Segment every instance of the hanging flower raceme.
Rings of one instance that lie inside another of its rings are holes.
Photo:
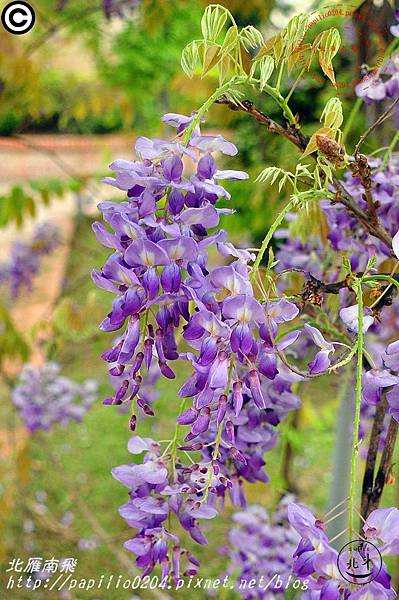
[[[81,384],[75,382],[60,374],[60,367],[55,363],[46,363],[40,367],[30,364],[25,364],[12,393],[12,399],[20,414],[27,429],[33,432],[39,429],[47,430],[57,424],[66,425],[71,421],[80,421],[97,398],[98,384],[93,380],[88,380]]]
[[[220,214],[233,211],[217,207],[218,198],[228,200],[231,196],[220,184],[221,180],[247,178],[244,172],[218,169],[212,153],[217,151],[230,155],[236,154],[236,147],[221,136],[202,136],[197,124],[187,139],[186,129],[193,126],[193,118],[174,114],[164,116],[164,120],[178,129],[178,137],[173,141],[139,138],[136,143],[137,161],[117,160],[111,166],[117,175],[105,181],[127,193],[126,202],[102,202],[99,207],[109,228],[98,222],[93,228],[100,243],[114,250],[100,271],[93,271],[94,283],[115,295],[111,310],[100,326],[103,331],[118,332],[111,348],[102,354],[115,386],[115,394],[103,402],[107,404],[128,404],[132,406],[131,429],[136,427],[136,407],[149,416],[154,414],[155,405],[145,401],[142,390],[154,366],[162,377],[173,379],[175,375],[174,361],[181,359],[192,365],[192,373],[179,390],[184,407],[177,419],[177,434],[164,450],[151,440],[142,465],[119,468],[113,474],[129,488],[132,501],[123,511],[130,525],[139,531],[129,546],[138,556],[138,564],[148,572],[159,562],[164,570],[177,576],[173,566],[181,553],[175,531],[169,528],[179,523],[198,543],[207,543],[196,519],[213,518],[227,493],[236,505],[245,506],[243,482],[268,481],[263,454],[275,445],[277,437],[276,425],[301,404],[299,398],[292,393],[292,385],[303,378],[290,372],[279,357],[280,352],[289,351],[300,335],[300,329],[286,332],[278,330],[298,316],[299,307],[285,299],[269,301],[256,297],[250,276],[254,253],[238,249],[228,242],[226,232],[218,228]],[[335,347],[325,340],[314,326],[308,339],[320,347],[313,371],[318,373],[329,366],[329,356]],[[213,267],[208,263],[208,247],[215,245],[225,265]],[[150,480],[126,479],[125,473],[146,471],[151,466]],[[181,335],[191,351],[179,352],[177,341]],[[153,481],[152,468],[163,481]],[[157,554],[160,546],[169,551]],[[159,509],[153,512],[154,501]],[[171,544],[178,548],[171,553]]]
[[[229,561],[228,574],[235,574],[239,571],[237,579],[237,592],[246,600],[274,598],[276,594],[284,594],[292,579],[292,557],[300,538],[298,534],[289,524],[287,518],[287,504],[293,500],[290,495],[282,498],[275,512],[270,516],[264,507],[256,505],[250,505],[246,509],[233,515],[234,526],[229,533],[229,546],[227,550]]]
[[[144,454],[143,462],[139,464],[122,465],[114,468],[112,472],[114,477],[129,489],[130,500],[120,508],[120,513],[130,526],[137,530],[136,536],[125,543],[125,547],[136,555],[136,564],[149,574],[158,563],[161,567],[162,577],[171,576],[176,582],[183,573],[181,569],[185,564],[185,574],[195,574],[199,563],[191,553],[180,546],[179,537],[170,531],[170,523],[177,521],[191,536],[197,543],[206,544],[207,540],[200,529],[198,519],[212,519],[218,513],[210,503],[198,501],[198,495],[203,490],[206,479],[206,470],[196,463],[187,468],[181,464],[174,464],[175,476],[173,483],[169,482],[170,455],[161,451],[160,445],[150,438],[135,436],[128,442],[128,450],[135,455]]]
[[[61,242],[60,231],[56,225],[49,223],[41,223],[35,229],[30,240],[17,240],[12,246],[9,258],[6,262],[0,265],[0,283],[9,285],[12,298],[17,298],[23,290],[32,290],[34,279],[37,275],[40,269],[43,256],[50,254]]]
[[[301,538],[294,554],[293,573],[302,580],[306,579],[309,590],[303,597],[317,600],[327,598],[334,600],[357,600],[361,598],[378,598],[382,600],[390,600],[397,596],[391,585],[391,578],[383,561],[383,557],[399,555],[399,510],[395,508],[377,509],[370,514],[362,527],[365,540],[371,542],[370,546],[367,552],[368,559],[354,563],[348,563],[349,552],[340,554],[330,545],[326,532],[326,526],[324,522],[314,517],[311,511],[305,505],[292,503],[288,508],[288,516],[290,524],[299,534]],[[353,583],[359,583],[355,576],[364,574],[371,573],[362,586],[354,589]],[[359,565],[354,570],[353,564]]]

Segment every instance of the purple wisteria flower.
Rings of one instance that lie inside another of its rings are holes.
[[[390,31],[394,37],[399,37],[399,10],[395,10],[394,13],[395,18],[397,22],[398,23],[390,27]]]
[[[331,363],[329,355],[335,351],[334,345],[331,343],[326,341],[321,333],[317,328],[312,326],[306,323],[304,326],[305,331],[307,332],[314,342],[320,349],[313,360],[309,363],[309,367],[310,373],[315,374],[321,373],[325,371],[330,367]]]
[[[288,516],[291,526],[300,534],[301,538],[294,554],[293,572],[301,581],[306,579],[309,590],[303,597],[315,600],[352,600],[362,598],[377,598],[383,600],[390,600],[397,596],[391,585],[391,578],[384,563],[380,569],[379,556],[370,555],[371,564],[366,565],[369,572],[378,562],[378,572],[370,583],[366,583],[359,589],[354,589],[349,580],[349,575],[345,578],[341,575],[347,565],[345,553],[338,556],[338,552],[331,546],[325,532],[326,527],[324,522],[314,517],[311,511],[304,505],[293,503],[288,507]],[[399,554],[398,536],[399,532],[399,510],[395,508],[375,509],[367,518],[363,526],[364,537],[378,547],[381,556],[391,556]],[[354,583],[359,582],[352,578]]]
[[[39,367],[31,364],[25,364],[12,392],[12,399],[22,418],[27,429],[32,432],[41,429],[47,430],[56,424],[66,425],[71,421],[80,421],[93,404],[97,397],[98,385],[96,381],[88,380],[81,384],[75,382],[60,374],[60,367],[55,363],[46,363]]]
[[[181,575],[181,561],[185,560],[191,574],[195,574],[196,570],[192,570],[193,566],[198,567],[200,563],[190,552],[179,546],[179,538],[168,530],[167,521],[174,514],[184,529],[188,531],[192,538],[199,543],[206,544],[206,540],[198,525],[198,519],[212,519],[218,512],[208,503],[200,503],[196,498],[196,492],[203,487],[203,483],[207,476],[206,470],[198,465],[193,468],[185,468],[181,465],[176,467],[177,479],[171,486],[169,482],[169,473],[168,469],[170,457],[161,452],[161,446],[151,439],[134,436],[129,440],[128,449],[134,456],[144,454],[143,462],[138,464],[122,465],[114,468],[112,473],[115,478],[129,489],[129,501],[120,507],[120,513],[130,527],[137,530],[136,536],[125,543],[125,548],[136,555],[136,564],[147,573],[151,572],[157,563],[161,566],[162,577],[171,576],[176,582]],[[182,505],[181,496],[184,490],[187,494],[186,502]],[[173,548],[172,555],[168,552],[171,544]]]
[[[362,98],[366,104],[371,104],[374,102],[380,102],[388,99],[397,97],[399,90],[399,57],[397,51],[386,61],[378,71],[373,71],[365,75],[355,88],[355,92],[358,97]],[[393,35],[399,32],[399,25],[395,25],[390,28]]]
[[[358,304],[340,309],[340,317],[350,331],[357,333],[359,328],[358,321]],[[367,332],[369,328],[373,325],[374,319],[372,315],[365,314],[363,317],[363,324],[362,329],[363,333]]]

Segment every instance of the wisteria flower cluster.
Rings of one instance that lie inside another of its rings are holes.
[[[47,430],[57,424],[65,426],[71,421],[80,421],[93,404],[97,398],[98,386],[96,381],[88,380],[81,384],[74,381],[60,374],[60,366],[55,363],[46,363],[41,366],[30,364],[25,364],[20,374],[12,393],[12,399],[22,418],[27,429],[32,432],[40,429]]]
[[[395,556],[399,553],[399,512],[397,508],[376,509],[370,513],[362,528],[363,539],[374,544],[370,547],[371,553],[367,557],[365,552],[364,565],[357,566],[355,575],[371,572],[373,580],[360,586],[354,587],[352,583],[357,583],[353,576],[354,570],[346,561],[348,557],[353,561],[348,554],[343,554],[341,560],[336,549],[331,546],[326,531],[326,523],[316,518],[308,508],[301,504],[292,503],[288,508],[288,517],[291,525],[301,538],[294,554],[293,572],[297,577],[307,580],[309,591],[304,594],[303,598],[336,600],[345,599],[356,600],[370,598],[384,600],[389,600],[397,596],[391,585],[391,578],[383,562],[381,566],[379,555],[372,555],[372,549],[374,545],[382,557]],[[372,573],[375,568],[376,574]]]
[[[274,348],[285,350],[299,338],[296,330],[276,340],[279,324],[291,321],[299,312],[296,305],[283,299],[264,304],[255,298],[248,263],[253,257],[249,251],[235,249],[222,229],[209,234],[219,224],[220,214],[232,211],[214,206],[219,198],[229,199],[230,195],[218,182],[223,179],[242,179],[248,176],[243,172],[218,170],[211,152],[219,151],[233,156],[238,150],[221,136],[202,136],[197,125],[184,145],[180,136],[175,142],[139,138],[136,144],[137,162],[117,161],[110,166],[118,175],[105,181],[127,192],[128,202],[105,202],[99,206],[113,233],[98,222],[93,229],[101,242],[115,250],[101,270],[93,272],[93,279],[99,286],[116,294],[112,310],[100,326],[105,331],[125,330],[103,357],[110,365],[110,375],[120,382],[114,397],[105,400],[106,404],[130,403],[151,416],[154,408],[143,397],[142,390],[147,372],[156,365],[163,377],[174,378],[173,361],[183,358],[192,365],[193,373],[179,391],[182,407],[176,427],[189,426],[189,431],[178,448],[176,442],[157,457],[164,463],[163,483],[169,482],[173,502],[169,509],[158,486],[140,489],[140,493],[157,499],[163,507],[158,526],[172,509],[197,542],[206,542],[195,519],[214,517],[217,498],[222,500],[227,490],[234,503],[244,506],[243,481],[267,481],[263,455],[277,443],[276,425],[301,403],[290,387],[299,379],[280,362]],[[310,367],[315,373],[330,364],[328,356],[334,349],[314,327],[308,326],[307,333],[320,349]],[[183,136],[194,118],[169,113],[163,118]],[[143,527],[131,549],[153,534],[153,514],[149,512],[149,520],[141,517]],[[214,243],[223,259],[231,263],[213,268],[208,265],[208,247]],[[188,466],[176,460],[176,452],[200,453],[201,459]],[[180,331],[193,351],[178,352],[176,338]],[[150,551],[146,568],[151,569],[160,557]],[[133,408],[131,428],[136,427],[136,416]],[[183,176],[183,159],[190,176]],[[127,483],[116,470],[116,477]],[[162,536],[173,535],[166,530]],[[187,408],[187,398],[193,399]],[[150,545],[158,543],[156,536]],[[136,488],[130,488],[131,497]]]
[[[7,284],[10,289],[10,293],[13,298],[17,298],[21,294],[23,290],[32,290],[34,279],[37,275],[41,267],[43,257],[51,253],[61,242],[60,230],[55,224],[49,223],[41,223],[35,229],[30,240],[17,240],[12,246],[9,258],[5,263],[0,264],[0,283]]]
[[[287,517],[287,506],[294,500],[290,495],[283,497],[274,513],[270,516],[263,506],[255,505],[250,505],[243,511],[234,514],[233,519],[235,526],[229,531],[229,567],[228,571],[231,575],[239,570],[237,580],[241,595],[247,600],[271,598],[275,595],[284,594],[292,572],[292,558],[300,538],[299,534],[289,525]],[[257,581],[258,585],[251,588],[248,584],[252,581]]]

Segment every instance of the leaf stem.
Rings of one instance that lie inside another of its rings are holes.
[[[351,129],[354,121],[359,112],[360,109],[362,105],[362,98],[358,97],[355,103],[354,104],[352,109],[346,122],[345,126],[343,130],[343,140],[345,140]]]
[[[287,120],[291,125],[295,125],[296,121],[294,116],[291,110],[288,105],[287,101],[281,94],[278,89],[273,87],[266,83],[263,90],[274,99],[280,107],[283,113]]]
[[[354,526],[354,511],[356,490],[357,466],[359,439],[360,411],[362,397],[363,354],[363,302],[362,279],[358,279],[356,289],[358,308],[358,325],[357,348],[357,366],[356,389],[356,399],[353,438],[351,456],[350,486],[349,497],[349,541],[353,540]]]
[[[178,440],[178,436],[181,425],[177,421],[175,428],[174,437],[172,438],[171,445],[170,459],[172,472],[172,484],[175,480],[175,463],[177,451]],[[179,415],[184,411],[187,398],[183,398],[180,404],[179,409]]]
[[[385,154],[382,162],[380,167],[379,168],[380,170],[384,169],[387,165],[390,158],[399,140],[399,131],[397,131],[392,140]]]
[[[281,83],[283,71],[284,69],[284,61],[281,61],[276,84],[276,89],[279,93],[280,89]]]
[[[302,78],[303,75],[305,71],[305,66],[300,72],[297,78],[293,84],[285,99],[285,102],[288,103],[288,102],[296,88]]]
[[[214,92],[204,103],[198,110],[197,113],[190,124],[185,130],[182,139],[183,145],[188,145],[192,134],[195,128],[199,123],[202,117],[218,99],[221,96],[229,90],[233,84],[237,77],[234,77],[224,84],[216,89]]]
[[[255,280],[261,261],[275,232],[282,222],[286,216],[295,205],[295,198],[292,198],[278,215],[277,217],[269,229],[263,241],[260,249],[258,253],[251,272],[250,279],[252,282]]]

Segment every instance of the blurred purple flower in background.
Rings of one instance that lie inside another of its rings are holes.
[[[98,385],[94,380],[88,380],[81,384],[75,382],[66,377],[60,375],[60,367],[55,363],[46,363],[41,366],[25,364],[12,391],[12,400],[23,420],[26,428],[33,432],[39,429],[48,430],[55,424],[67,425],[71,421],[80,421],[93,404],[97,397]]]
[[[257,505],[249,505],[244,511],[235,513],[233,519],[235,525],[229,532],[229,545],[227,551],[230,561],[228,569],[229,575],[238,572],[237,581],[237,590],[245,600],[265,599],[282,596],[286,593],[285,585],[292,572],[292,557],[300,537],[293,527],[289,524],[287,516],[287,505],[293,500],[293,496],[284,496],[273,514],[269,515],[264,507]],[[284,585],[276,586],[276,573],[280,578]],[[255,583],[254,587],[249,585],[252,579]],[[242,585],[243,580],[247,585]],[[268,582],[269,586],[264,588]]]
[[[10,293],[13,299],[18,297],[24,289],[28,291],[32,289],[35,276],[37,275],[41,267],[43,257],[51,253],[57,246],[61,244],[61,235],[58,226],[51,223],[41,223],[36,227],[30,240],[18,240],[13,243],[9,258],[5,263],[0,264],[0,283],[7,284],[10,286]]]

